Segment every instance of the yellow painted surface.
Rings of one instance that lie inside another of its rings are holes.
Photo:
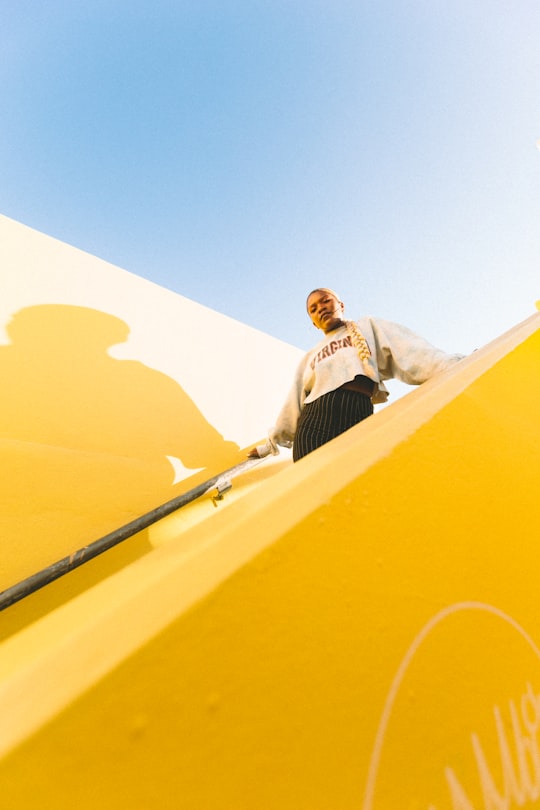
[[[260,440],[261,425],[272,424],[301,351],[76,249],[0,216],[0,267],[8,279],[0,303],[0,372],[4,394],[0,399],[0,592],[67,556],[245,458],[244,448]],[[260,368],[261,355],[275,384],[262,400],[252,383]],[[152,546],[140,539],[129,544],[132,556],[146,553]],[[102,561],[91,570],[107,574]],[[83,582],[85,574],[70,580]]]
[[[119,571],[137,559],[204,521],[207,532],[212,533],[212,520],[221,519],[221,513],[249,492],[265,483],[270,478],[293,463],[287,453],[283,453],[280,457],[263,459],[260,465],[235,477],[232,489],[225,492],[221,500],[213,501],[219,493],[215,488],[161,521],[152,524],[145,529],[60,577],[45,587],[38,589],[14,604],[0,615],[0,642],[12,636],[65,603]]]
[[[180,808],[187,810],[402,810],[496,810],[538,806],[540,794],[540,617],[538,546],[538,494],[540,487],[540,314],[454,368],[261,485],[175,539],[173,521],[167,542],[0,645],[0,781],[5,808],[57,808]]]

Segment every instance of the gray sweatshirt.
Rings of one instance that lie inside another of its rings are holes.
[[[352,380],[358,375],[364,375],[372,379],[376,384],[372,398],[373,403],[386,402],[389,394],[383,380],[396,379],[411,385],[421,384],[440,372],[445,370],[463,358],[462,354],[447,354],[404,326],[375,317],[364,317],[355,322],[369,346],[370,354],[364,363],[352,341],[345,324],[329,333],[310,351],[306,354],[298,366],[292,387],[265,444],[256,447],[260,456],[279,453],[277,445],[292,447],[299,415],[304,405]]]

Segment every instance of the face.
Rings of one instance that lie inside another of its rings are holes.
[[[307,311],[314,325],[318,328],[327,333],[341,326],[344,307],[343,303],[332,293],[328,290],[315,290],[309,296],[307,300]]]

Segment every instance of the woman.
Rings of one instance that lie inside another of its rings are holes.
[[[344,305],[335,292],[327,288],[317,288],[307,296],[307,311],[313,323],[325,336],[317,346],[306,354],[298,367],[293,385],[266,443],[251,450],[248,457],[254,458],[279,453],[278,446],[293,447],[293,460],[296,461],[350,428],[373,413],[373,403],[385,402],[389,396],[383,380],[395,378],[412,385],[420,384],[462,359],[464,355],[446,354],[403,326],[377,318],[367,317],[354,321],[344,320]]]

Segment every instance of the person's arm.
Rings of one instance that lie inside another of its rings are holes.
[[[248,458],[262,458],[270,454],[276,455],[280,452],[278,445],[288,448],[292,447],[298,420],[305,397],[303,381],[307,355],[298,366],[293,384],[273,428],[269,430],[267,442],[257,446],[248,453]]]
[[[394,378],[411,385],[418,385],[426,381],[435,375],[447,369],[463,358],[463,354],[449,354],[434,346],[428,341],[405,326],[380,319],[371,319],[377,350],[377,362],[381,379],[390,379]]]

